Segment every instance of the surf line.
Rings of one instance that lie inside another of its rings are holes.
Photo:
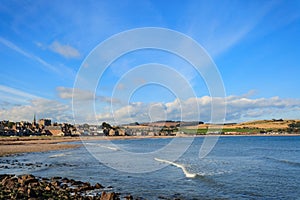
[[[68,153],[59,153],[61,154],[56,154],[48,156],[50,158],[63,157],[64,156],[71,155]]]
[[[185,169],[184,165],[176,163],[170,161],[157,158],[154,158],[156,161],[169,164],[177,167],[182,169],[183,172],[187,178],[194,178],[198,175],[196,173],[192,173],[188,172],[186,168]]]
[[[87,143],[84,144],[88,145],[97,146],[108,149],[115,151],[118,151],[119,149],[115,147],[108,146],[99,144]]]

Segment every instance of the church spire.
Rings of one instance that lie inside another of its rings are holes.
[[[36,114],[34,113],[33,125],[36,126]]]

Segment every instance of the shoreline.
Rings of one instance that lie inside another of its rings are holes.
[[[35,176],[31,174],[25,174],[17,176],[13,174],[0,174],[0,199],[75,199],[98,200],[116,200],[121,198],[131,200],[134,198],[129,194],[123,194],[112,192],[111,188],[105,187],[99,183],[97,183],[94,185],[88,182],[83,182],[78,180],[70,179],[66,177],[54,177],[48,178]]]
[[[259,137],[266,136],[264,137],[284,136],[282,137],[289,136],[300,136],[300,134],[251,134],[239,135],[229,134],[227,135],[192,135],[170,136],[115,136],[111,137],[101,136],[92,136],[70,137],[43,137],[39,136],[31,137],[0,137],[0,157],[14,155],[14,154],[36,152],[44,152],[58,150],[68,149],[81,147],[84,144],[66,144],[69,142],[83,141],[96,140],[116,140],[153,139],[179,138],[202,137],[248,137],[254,136]]]

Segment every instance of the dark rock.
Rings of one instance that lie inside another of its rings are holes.
[[[28,197],[33,198],[37,198],[37,196],[36,192],[32,189],[28,189],[27,191]]]
[[[133,200],[133,196],[132,195],[128,195],[124,197],[126,200]]]
[[[19,193],[25,193],[27,191],[27,187],[19,187],[18,190]]]
[[[46,186],[45,189],[45,191],[50,191],[51,189],[51,187],[50,186]]]
[[[0,180],[1,182],[4,178],[9,177],[13,177],[13,175],[5,174],[1,174],[0,176]]]
[[[30,183],[37,183],[38,181],[39,180],[35,178],[35,176],[27,174],[25,175],[24,175],[20,177],[19,176],[18,183],[20,183],[22,185],[28,185]]]
[[[110,192],[103,192],[102,195],[91,190],[104,188],[101,184],[97,183],[94,186],[87,182],[78,181],[71,179],[70,180],[66,178],[60,179],[60,177],[54,177],[50,179],[38,177],[28,174],[19,176],[19,177],[18,178],[13,175],[0,175],[0,199],[38,199],[54,199],[52,200],[60,199],[64,199],[101,200],[115,200],[119,199],[119,193]],[[130,200],[133,199],[131,195],[129,195],[125,198]],[[90,192],[85,191],[91,191],[95,194],[90,196]],[[72,182],[74,185],[70,186]]]
[[[83,182],[85,183],[81,183],[86,186],[90,186],[90,183],[88,182]]]
[[[52,181],[51,184],[52,185],[56,187],[59,187],[61,183],[60,181]]]
[[[61,181],[64,183],[69,183],[71,181],[67,178],[63,178]]]
[[[104,188],[101,184],[97,183],[96,183],[94,187],[96,189],[100,189]]]
[[[47,178],[42,178],[42,181],[49,181],[49,179]]]
[[[7,181],[6,182],[5,186],[6,188],[11,190],[15,188],[15,185],[16,183],[10,179]]]
[[[77,185],[82,185],[84,183],[81,181],[72,181],[71,184],[75,186],[75,185],[79,186]]]
[[[61,180],[63,178],[61,177],[57,177],[59,176],[55,177],[52,177],[51,180]]]
[[[15,197],[15,199],[24,199],[25,197],[25,193],[21,192],[18,192]],[[0,196],[0,198],[1,198],[1,197]]]
[[[104,192],[106,191],[102,192],[102,194],[100,200],[116,200],[116,196],[114,192]]]
[[[93,187],[86,185],[85,185],[79,188],[80,193],[82,191],[94,190],[93,189]]]
[[[41,185],[40,184],[39,182],[33,182],[28,184],[31,188],[35,188]]]
[[[34,176],[30,174],[24,174],[26,175],[22,175],[20,178],[24,180],[29,179],[35,179],[35,176]]]
[[[11,178],[10,177],[9,175],[3,175],[3,177],[1,177],[1,185],[5,185],[6,181]]]

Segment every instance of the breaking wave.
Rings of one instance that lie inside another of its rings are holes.
[[[161,159],[157,158],[154,158],[156,161],[169,164],[177,167],[182,169],[183,172],[187,178],[195,178],[196,176],[200,176],[200,174],[194,173],[190,173],[183,164],[180,164],[166,160]]]
[[[63,153],[59,153],[61,154],[54,154],[49,156],[49,158],[53,158],[67,156],[67,154]]]

